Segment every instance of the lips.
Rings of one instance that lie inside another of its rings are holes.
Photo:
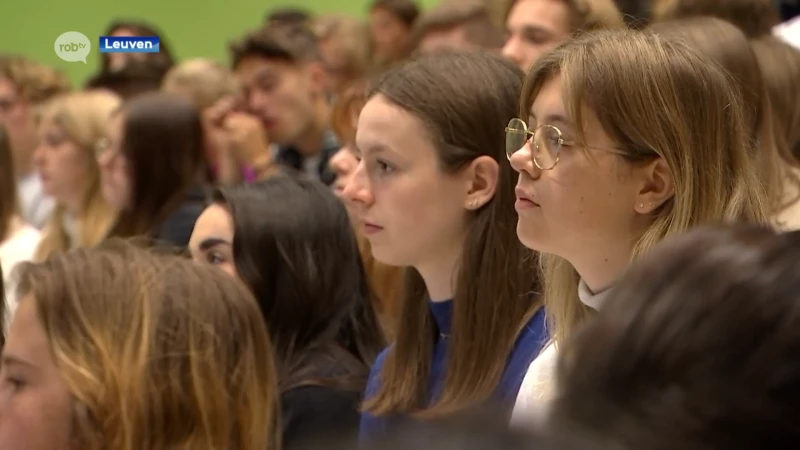
[[[362,220],[361,222],[362,224],[362,229],[365,234],[368,235],[374,234],[384,229],[380,226],[370,222]]]
[[[533,196],[527,193],[524,189],[520,187],[515,187],[515,193],[518,201],[527,202],[535,206],[541,206],[533,200]]]

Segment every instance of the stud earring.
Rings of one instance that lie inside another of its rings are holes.
[[[652,206],[652,202],[648,202],[648,206]]]
[[[477,202],[474,198],[473,200],[471,200],[469,204],[470,208],[475,208],[477,204]]]
[[[640,209],[644,207],[644,204],[642,203],[640,203],[639,206]]]

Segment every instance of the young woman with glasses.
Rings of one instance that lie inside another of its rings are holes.
[[[743,124],[742,99],[718,66],[682,44],[634,31],[613,31],[591,35],[569,43],[542,58],[529,73],[522,93],[520,114],[526,120],[512,119],[507,129],[507,151],[512,167],[520,174],[516,188],[517,234],[524,245],[540,252],[544,297],[554,342],[531,364],[517,401],[515,414],[525,418],[547,402],[553,392],[553,364],[558,344],[571,337],[573,330],[601,306],[608,290],[635,259],[663,239],[702,224],[742,220],[767,223],[767,205]]]

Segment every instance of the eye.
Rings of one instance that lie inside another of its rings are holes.
[[[379,160],[375,161],[378,168],[381,172],[388,173],[394,171],[394,168],[386,162],[379,159]]]
[[[223,264],[225,261],[225,259],[221,253],[217,252],[209,252],[206,256],[206,262],[210,264],[215,265]]]
[[[6,375],[3,379],[3,383],[11,387],[13,391],[17,391],[21,389],[25,386],[25,382],[21,379],[10,375]]]

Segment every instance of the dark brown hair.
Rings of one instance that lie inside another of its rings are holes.
[[[777,234],[770,230],[742,225],[734,228],[703,228],[662,244],[637,265],[621,280],[598,315],[563,346],[558,369],[560,392],[552,406],[551,424],[554,428],[609,444],[609,448],[666,450],[679,449],[794,449],[800,436],[800,301],[800,257],[800,233]]]
[[[439,401],[427,409],[421,401],[427,394],[436,327],[427,304],[428,294],[423,280],[416,270],[407,270],[406,296],[395,344],[388,353],[380,375],[381,385],[377,393],[366,401],[365,409],[373,414],[409,413],[422,417],[444,416],[463,411],[488,399],[496,388],[516,340],[524,325],[541,306],[539,298],[532,293],[538,290],[538,280],[533,265],[525,262],[530,253],[519,241],[515,231],[517,216],[514,210],[516,176],[507,162],[504,149],[504,129],[510,119],[516,116],[523,74],[516,66],[497,55],[486,53],[443,52],[421,58],[384,75],[369,92],[368,97],[379,95],[418,118],[425,124],[437,149],[440,171],[454,173],[480,156],[489,156],[499,163],[498,185],[493,199],[475,212],[463,248],[454,294],[453,329],[447,360],[448,369]]]
[[[146,59],[152,67],[163,75],[176,63],[169,46],[163,34],[153,25],[142,21],[134,20],[115,20],[109,24],[104,33],[104,36],[108,36],[120,30],[126,30],[139,37],[150,36],[154,36],[159,37],[159,52],[148,54]],[[107,53],[100,53],[101,59],[101,68],[100,72],[110,72],[110,66],[109,68],[110,59]]]
[[[10,142],[6,128],[0,123],[0,243],[10,236],[7,236],[11,230],[12,220],[19,211],[17,191],[17,180],[14,169],[12,151]]]
[[[248,285],[256,297],[274,345],[280,376],[280,386],[282,391],[305,385],[328,385],[356,392],[363,392],[371,363],[385,344],[372,304],[372,298],[346,208],[325,185],[301,176],[278,175],[262,182],[221,189],[215,192],[214,200],[229,210],[234,222],[233,254],[238,276]],[[346,373],[332,380],[321,363],[346,368]]]
[[[501,49],[505,42],[505,37],[503,31],[494,25],[489,14],[488,8],[485,2],[481,0],[449,0],[442,3],[438,6],[425,12],[415,24],[415,42],[419,42],[427,34],[432,32],[449,30],[459,27],[464,27],[465,37],[469,43],[485,49]]]
[[[156,67],[147,61],[131,61],[119,70],[102,72],[99,73],[88,80],[85,86],[86,89],[104,89],[114,93],[124,100],[126,100],[147,92],[159,91],[163,79],[166,73],[162,68]]]
[[[232,59],[232,66],[234,70],[245,58],[254,57],[287,62],[295,64],[299,64],[320,61],[320,54],[316,37],[310,27],[285,25],[263,27],[248,33],[238,41],[230,45],[230,51]]]
[[[130,207],[122,211],[110,235],[123,237],[149,235],[154,232],[181,203],[190,189],[201,185],[208,180],[209,171],[205,159],[204,131],[200,113],[190,101],[181,96],[157,92],[144,94],[128,101],[119,112],[123,114],[123,137],[120,148],[125,159],[131,181],[131,200]]]
[[[766,36],[751,42],[760,66],[776,121],[789,148],[796,158],[800,158],[800,51],[791,45],[774,36]]]
[[[739,28],[750,38],[756,38],[771,34],[773,27],[780,23],[780,15],[773,0],[652,0],[652,18],[654,22],[701,16],[712,16],[728,21]]]
[[[313,16],[309,11],[303,8],[295,7],[283,7],[273,9],[267,12],[264,19],[265,26],[283,25],[298,26],[308,26],[312,20]]]
[[[370,7],[369,11],[373,11],[377,9],[382,9],[390,13],[396,17],[408,28],[412,28],[420,13],[420,9],[417,3],[413,0],[375,0]]]
[[[38,63],[24,56],[9,54],[0,54],[0,77],[8,80],[13,84],[21,97],[35,106],[39,106],[50,100],[71,90],[71,83],[63,73],[50,66]]]
[[[661,36],[686,42],[717,63],[730,74],[742,98],[744,124],[753,149],[753,160],[759,171],[760,178],[765,187],[771,210],[775,215],[798,201],[798,193],[792,198],[787,197],[788,188],[800,192],[800,179],[792,172],[785,169],[789,167],[800,168],[800,164],[796,161],[773,119],[773,110],[757,59],[749,41],[742,31],[728,22],[714,17],[694,17],[686,19],[657,23],[648,29]],[[787,178],[791,182],[792,186],[787,183]]]

